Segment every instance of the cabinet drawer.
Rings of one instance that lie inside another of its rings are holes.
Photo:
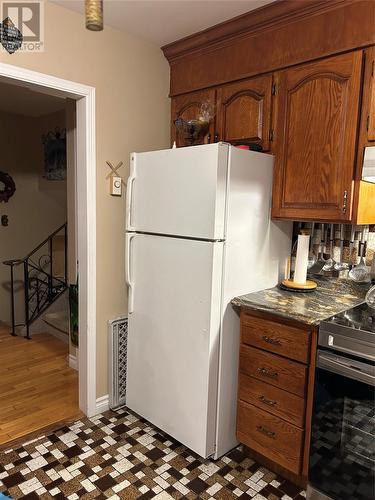
[[[260,348],[304,363],[308,363],[309,358],[310,336],[310,332],[305,330],[271,321],[249,316],[244,314],[242,318],[241,332],[242,342],[246,344]]]
[[[264,351],[241,344],[240,349],[240,370],[241,372],[258,379],[297,395],[303,397],[305,393],[305,388],[307,367],[303,365]]]
[[[239,373],[239,388],[238,395],[239,399],[251,404],[282,418],[295,425],[301,428],[304,428],[304,415],[305,403],[304,399],[295,395],[273,386],[269,384],[248,376],[243,373]]]
[[[237,437],[239,441],[252,449],[296,474],[300,473],[302,450],[303,431],[279,418],[242,401],[239,401],[237,415]]]

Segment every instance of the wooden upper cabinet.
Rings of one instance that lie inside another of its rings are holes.
[[[372,47],[366,50],[366,72],[364,86],[368,87],[368,106],[366,123],[367,133],[367,141],[371,142],[375,141],[375,47]]]
[[[178,118],[182,118],[186,120],[198,118],[201,106],[204,102],[209,102],[214,105],[216,101],[216,89],[208,89],[178,96],[172,98],[171,109],[171,142],[176,141],[176,145],[180,147],[185,145],[183,141],[179,138],[175,128],[174,121]],[[209,134],[206,138],[206,142],[214,142],[214,119],[210,124]]]
[[[270,142],[269,139],[270,130],[271,108],[272,80],[272,75],[267,75],[238,82],[218,88],[217,93],[217,124],[216,128],[219,140],[234,143],[256,143],[262,146],[263,150],[268,151]]]
[[[363,82],[362,103],[358,137],[357,160],[353,201],[352,224],[375,224],[375,184],[368,182],[362,180],[364,156],[366,147],[375,147],[375,77],[374,73],[375,47],[365,48],[365,64]]]
[[[375,62],[375,46],[369,47],[364,50],[364,62],[363,83],[361,111],[359,123],[358,145],[357,162],[356,179],[359,180],[362,178],[362,171],[365,149],[368,146],[375,146],[375,70],[374,66]]]
[[[276,90],[276,112],[274,122],[275,132],[274,139],[275,169],[272,216],[297,220],[347,221],[351,219],[351,209],[360,95],[362,59],[362,51],[355,51],[282,71],[275,74]]]

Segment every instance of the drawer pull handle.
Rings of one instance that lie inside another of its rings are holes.
[[[268,377],[273,379],[278,378],[278,372],[273,371],[263,367],[262,368],[258,368],[258,372],[263,376]]]
[[[265,342],[274,345],[281,345],[281,341],[278,339],[263,335],[262,338]]]
[[[275,439],[276,435],[276,433],[268,430],[264,427],[261,425],[260,425],[256,427],[257,431],[273,439]]]
[[[264,395],[260,395],[262,396],[259,396],[259,400],[265,404],[269,406],[275,406],[277,403],[278,402],[273,400],[267,399]]]

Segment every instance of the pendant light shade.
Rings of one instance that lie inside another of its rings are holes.
[[[86,29],[93,31],[99,31],[103,30],[103,0],[85,0],[86,25]]]

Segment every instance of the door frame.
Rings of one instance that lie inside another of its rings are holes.
[[[47,94],[76,100],[76,165],[80,165],[76,170],[76,183],[77,209],[75,215],[78,239],[77,244],[79,267],[79,343],[78,357],[79,367],[79,407],[88,417],[97,414],[96,395],[96,132],[95,109],[95,88],[5,63],[0,63],[0,81],[25,87]]]

